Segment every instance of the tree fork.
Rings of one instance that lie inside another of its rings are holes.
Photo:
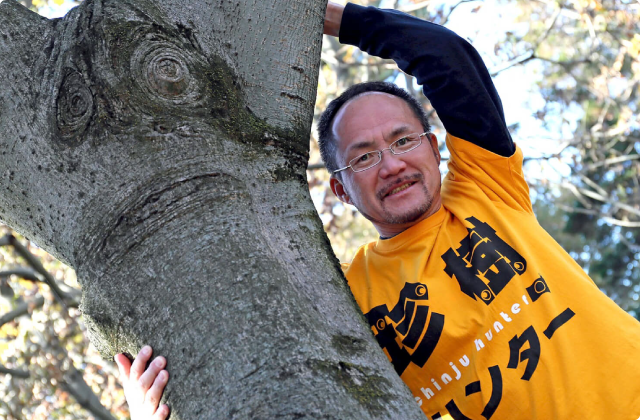
[[[107,359],[119,351],[135,354],[145,342],[167,357],[171,377],[164,396],[175,419],[318,418],[322,419],[425,418],[373,339],[350,294],[311,202],[305,178],[308,139],[315,96],[325,1],[215,1],[87,0],[62,19],[46,20],[8,0],[0,4],[0,151],[0,218],[76,269],[83,288],[83,310],[92,341]]]

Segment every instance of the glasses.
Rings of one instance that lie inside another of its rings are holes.
[[[333,171],[333,174],[343,171],[349,168],[354,172],[360,172],[372,168],[381,162],[382,158],[382,152],[389,149],[392,154],[397,155],[403,154],[413,150],[420,146],[422,141],[421,138],[430,132],[425,132],[421,134],[415,133],[406,135],[395,141],[387,148],[381,150],[371,151],[358,156],[350,160],[348,166]]]

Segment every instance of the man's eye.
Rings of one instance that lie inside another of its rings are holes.
[[[409,139],[405,137],[403,137],[396,141],[397,146],[402,146],[406,145],[409,141]]]
[[[358,158],[358,162],[363,162],[367,161],[370,157],[369,154],[364,154],[362,155]]]

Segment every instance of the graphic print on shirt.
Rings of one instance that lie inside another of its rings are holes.
[[[525,272],[527,264],[525,259],[514,249],[500,238],[492,227],[486,223],[480,221],[473,216],[465,219],[472,224],[473,228],[467,228],[468,234],[461,242],[457,249],[451,248],[443,254],[442,258],[446,264],[445,271],[449,276],[457,280],[463,293],[475,300],[479,297],[488,306],[495,298],[514,277]]]
[[[444,315],[432,311],[429,321],[429,306],[427,305],[428,295],[427,286],[422,283],[405,283],[396,305],[390,310],[383,304],[371,309],[365,316],[374,331],[376,339],[381,347],[386,350],[397,373],[401,375],[408,366],[413,363],[421,367],[426,363],[439,341],[444,325]],[[402,340],[402,347],[395,338],[400,336]],[[412,350],[411,354],[408,349]]]

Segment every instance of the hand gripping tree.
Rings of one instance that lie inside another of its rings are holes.
[[[311,202],[305,179],[308,140],[319,64],[324,1],[178,0],[87,0],[62,19],[46,20],[9,0],[0,3],[0,218],[76,269],[83,288],[82,309],[94,343],[106,358],[123,351],[134,355],[145,342],[167,357],[172,377],[164,395],[175,419],[325,418],[329,419],[422,418],[422,413],[371,336],[349,293]]]

